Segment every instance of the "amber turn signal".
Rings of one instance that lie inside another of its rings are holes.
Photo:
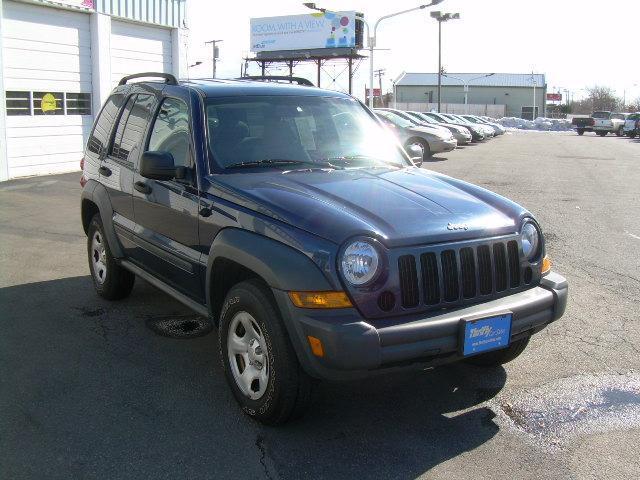
[[[321,340],[315,337],[311,336],[307,336],[307,338],[313,354],[318,357],[324,357],[324,353],[323,346]]]
[[[551,261],[548,256],[543,257],[542,265],[541,274],[544,275],[550,272],[551,268]]]
[[[352,307],[350,300],[344,292],[340,291],[310,292],[301,292],[289,291],[289,297],[294,305],[301,308],[312,308],[317,309],[330,308],[347,308]]]

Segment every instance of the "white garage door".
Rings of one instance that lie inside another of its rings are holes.
[[[3,5],[4,18],[2,30],[4,85],[7,102],[7,149],[9,177],[54,173],[77,170],[83,154],[84,140],[90,131],[93,118],[91,114],[91,93],[92,89],[89,15],[85,14],[4,0]]]
[[[115,86],[123,76],[134,73],[145,72],[159,72],[172,73],[172,63],[171,32],[168,28],[153,27],[113,20],[111,27],[111,68],[112,80]]]

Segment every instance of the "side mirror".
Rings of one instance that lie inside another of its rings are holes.
[[[407,153],[411,159],[414,164],[419,167],[422,165],[424,152],[421,146],[415,144],[411,144],[406,149]]]
[[[174,164],[174,158],[170,152],[162,151],[147,151],[142,154],[140,161],[140,175],[146,178],[158,180],[170,180],[176,178],[184,178],[185,174],[184,167],[180,167],[176,168]]]

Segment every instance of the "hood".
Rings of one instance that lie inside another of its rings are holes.
[[[418,126],[406,127],[406,131],[412,135],[425,136],[429,136],[430,135],[436,137],[440,140],[446,140],[450,139],[452,135],[450,131],[443,127],[424,125]]]
[[[521,218],[527,214],[522,207],[498,195],[473,185],[415,167],[399,168],[333,170],[303,170],[284,172],[271,170],[257,173],[242,172],[208,177],[213,184],[219,186],[211,191],[245,207],[296,227],[338,244],[354,236],[362,235],[375,237],[389,247],[435,243],[493,236],[515,232],[519,227]]]

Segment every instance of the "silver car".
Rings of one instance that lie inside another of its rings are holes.
[[[457,142],[453,136],[448,130],[444,133],[438,129],[432,128],[428,126],[421,126],[390,111],[375,109],[376,115],[397,135],[404,147],[408,150],[412,147],[419,146],[423,152],[423,160],[426,160],[434,154],[446,152],[456,149]]]
[[[506,130],[503,126],[493,122],[488,121],[481,117],[474,115],[460,115],[464,118],[474,123],[482,124],[487,125],[492,128],[493,128],[496,136],[504,134]]]
[[[407,111],[406,113],[413,116],[418,122],[422,123],[426,123],[432,125],[441,125],[450,130],[454,137],[457,141],[459,146],[468,144],[472,142],[472,136],[469,129],[457,125],[449,124],[441,124],[434,119],[428,116],[423,113],[414,111]]]

